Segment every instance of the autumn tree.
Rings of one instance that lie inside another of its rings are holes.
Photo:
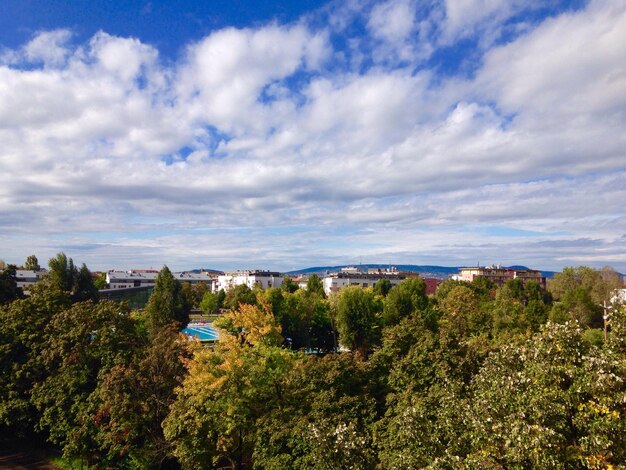
[[[281,348],[282,340],[280,329],[269,309],[243,304],[238,310],[225,314],[230,327],[220,332],[220,340],[214,348],[198,351],[190,363],[189,374],[179,391],[171,412],[164,423],[165,436],[175,445],[174,453],[185,468],[205,468],[229,465],[233,470],[250,466],[254,447],[256,421],[273,407],[280,407],[283,399],[283,385],[285,378],[293,368],[294,358],[293,353]]]

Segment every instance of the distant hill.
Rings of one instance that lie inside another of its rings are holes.
[[[453,267],[430,265],[411,265],[367,264],[361,264],[360,267],[364,269],[375,268],[385,269],[391,266],[395,267],[398,271],[418,273],[421,277],[428,278],[446,279],[459,272],[459,267]],[[292,276],[307,274],[316,274],[322,277],[327,273],[340,271],[342,268],[355,265],[341,265],[337,266],[320,266],[310,267],[283,273]],[[222,273],[222,271],[204,268],[198,268],[190,271],[196,273],[203,271],[217,274]],[[556,272],[552,271],[541,271],[543,275],[548,278],[552,278]],[[508,268],[519,270],[529,269],[527,266],[515,265]]]
[[[207,272],[217,274],[221,274],[223,271],[216,270],[212,269],[204,268],[196,268],[198,269],[194,269],[187,272],[191,272],[194,273]]]
[[[421,277],[430,278],[446,279],[459,272],[459,267],[452,267],[429,265],[390,265],[402,272],[412,272],[420,274]],[[315,274],[322,276],[329,272],[336,272],[345,267],[354,265],[342,265],[340,266],[321,266],[311,267],[293,271],[286,272],[285,274],[292,275]],[[388,268],[390,264],[361,264],[360,267],[364,269],[375,268]],[[544,276],[551,279],[556,272],[550,271],[541,271]],[[510,268],[519,270],[528,268],[524,266],[510,266]]]

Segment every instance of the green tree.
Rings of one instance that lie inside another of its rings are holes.
[[[132,468],[162,468],[173,459],[173,447],[163,434],[162,423],[167,416],[175,399],[175,388],[181,385],[186,373],[184,362],[190,359],[192,352],[191,343],[181,335],[177,328],[170,324],[159,331],[146,346],[138,348],[129,363],[116,364],[103,377],[99,384],[93,401],[97,404],[94,416],[97,429],[96,440],[100,449],[104,450],[103,463],[120,467],[125,466]]]
[[[47,340],[38,358],[42,367],[47,371],[47,378],[33,386],[32,401],[40,413],[38,429],[48,432],[50,442],[59,445],[67,456],[81,456],[92,462],[99,456],[95,453],[96,423],[92,401],[101,377],[117,364],[127,363],[137,342],[136,329],[125,306],[106,300],[95,305],[92,301],[76,303],[70,308],[57,312],[45,329]]]
[[[61,252],[56,257],[49,260],[49,272],[47,278],[48,282],[52,284],[61,290],[70,293],[73,301],[97,300],[98,293],[93,281],[90,271],[84,263],[79,270],[74,264],[73,260]]]
[[[322,281],[317,274],[312,274],[307,281],[307,286],[306,291],[310,294],[316,294],[321,297],[325,297],[324,289]]]
[[[548,287],[556,300],[560,300],[568,294],[578,289],[582,289],[588,292],[590,298],[594,303],[599,304],[609,300],[612,294],[613,290],[621,286],[621,280],[619,275],[610,267],[606,267],[599,271],[589,267],[583,266],[577,267],[567,267],[563,269],[562,273],[555,274],[554,278],[549,282]]]
[[[623,419],[625,389],[624,357],[609,348],[603,350],[591,347],[582,338],[582,329],[570,323],[566,325],[547,324],[540,332],[520,345],[506,345],[498,352],[491,355],[471,384],[471,405],[467,420],[472,450],[464,462],[468,467],[513,468],[603,468],[623,462],[626,454],[626,423]]]
[[[411,278],[403,281],[398,285],[391,289],[387,295],[384,304],[383,320],[385,325],[395,325],[403,318],[407,317],[415,312],[425,310],[428,306],[429,302],[426,293],[426,286],[424,280],[420,278]]]
[[[282,290],[289,293],[293,293],[299,289],[299,287],[289,276],[285,275],[282,282],[281,286],[280,286]]]
[[[374,286],[374,290],[375,294],[385,297],[387,296],[392,287],[390,280],[386,278],[381,278],[376,282]]]
[[[30,296],[5,305],[0,305],[0,378],[0,436],[20,438],[32,436],[39,418],[31,399],[33,387],[47,377],[49,371],[40,361],[42,350],[47,344],[48,338],[46,327],[57,313],[70,305],[70,300],[67,293],[38,284],[31,289]]]
[[[172,322],[177,322],[185,326],[189,321],[189,312],[191,307],[188,302],[187,298],[182,291],[181,283],[175,279],[168,267],[164,266],[159,273],[156,279],[154,289],[145,308],[147,319],[149,329],[153,332]]]
[[[27,257],[24,267],[27,270],[31,270],[36,271],[40,270],[40,266],[37,258],[35,255],[31,255]]]
[[[51,283],[58,287],[61,291],[72,292],[78,272],[73,262],[72,258],[68,258],[65,253],[60,252],[56,257],[49,260],[49,270],[48,277]]]
[[[92,282],[97,290],[104,290],[109,288],[109,284],[107,282],[106,277],[107,277],[106,273],[102,272],[98,274],[98,277]]]
[[[323,469],[376,468],[377,461],[371,429],[376,417],[376,402],[369,389],[369,370],[366,362],[351,354],[331,354],[323,357],[307,356],[298,360],[283,382],[281,407],[273,407],[257,420],[254,453],[254,465],[258,468],[287,468],[300,469],[319,468]]]
[[[232,310],[236,310],[243,304],[256,305],[257,303],[256,293],[245,284],[241,284],[230,288],[226,294],[223,302],[224,306]]]
[[[17,286],[16,267],[15,265],[9,265],[0,272],[0,305],[2,304],[9,303],[19,298],[23,297],[23,290]]]
[[[340,290],[336,305],[336,323],[342,345],[365,356],[379,342],[381,321],[380,316],[381,306],[377,301],[372,290],[364,290],[357,286],[351,286]]]
[[[83,263],[80,269],[75,276],[72,297],[74,301],[84,301],[89,300],[98,301],[98,291],[94,283],[91,273],[85,264]]]
[[[199,305],[203,313],[208,314],[214,313],[218,308],[218,296],[209,291],[205,292],[201,301]]]

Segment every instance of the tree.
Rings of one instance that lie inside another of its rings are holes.
[[[326,297],[322,281],[317,274],[312,274],[307,281],[307,286],[306,291],[310,294],[316,294],[322,297]]]
[[[424,280],[420,278],[412,278],[405,280],[390,290],[385,299],[383,317],[385,325],[395,325],[402,319],[417,311],[425,310],[428,306],[428,298],[426,294],[426,286]]]
[[[218,299],[217,295],[207,290],[204,294],[199,306],[203,313],[210,314],[216,311],[218,307]]]
[[[99,290],[104,290],[109,288],[109,285],[106,280],[107,274],[103,272],[100,272],[98,276],[93,282],[96,289]]]
[[[49,280],[61,290],[67,292],[72,292],[78,272],[73,262],[72,257],[68,259],[65,253],[60,252],[55,258],[51,258],[48,264],[50,269],[48,275]]]
[[[469,467],[510,468],[609,468],[624,461],[626,457],[626,422],[623,417],[626,407],[623,401],[626,391],[624,356],[614,350],[593,348],[583,340],[581,327],[571,323],[564,325],[548,324],[537,334],[520,344],[506,345],[487,359],[482,369],[472,382],[470,408],[466,420],[472,449],[464,464]]]
[[[145,308],[147,316],[148,327],[153,333],[162,327],[172,322],[177,322],[185,326],[189,321],[189,316],[190,306],[187,298],[182,291],[180,282],[176,280],[167,266],[164,266],[156,278],[154,289]]]
[[[49,260],[49,272],[47,276],[47,281],[61,290],[70,293],[73,301],[97,300],[98,293],[93,281],[91,274],[87,266],[83,263],[79,271],[76,267],[71,257],[69,259],[65,254],[61,252],[56,257]]]
[[[289,276],[285,275],[283,278],[282,284],[281,285],[281,289],[289,293],[293,293],[299,289],[299,287]]]
[[[226,294],[223,302],[226,307],[232,310],[236,310],[243,304],[255,305],[257,301],[255,292],[251,289],[245,284],[240,284],[228,290]]]
[[[47,377],[49,371],[40,360],[42,352],[48,341],[46,329],[56,314],[70,305],[70,300],[67,293],[38,284],[31,289],[29,297],[17,300],[5,305],[0,305],[0,378],[0,436],[20,438],[32,436],[39,418],[31,399],[33,387]]]
[[[392,287],[390,280],[386,278],[381,278],[376,282],[374,286],[374,290],[375,294],[385,297],[387,296]]]
[[[357,286],[351,286],[340,290],[336,305],[336,320],[341,344],[346,347],[359,353],[364,357],[378,343],[380,336],[380,316],[381,306],[376,300],[372,290],[364,290]]]
[[[27,257],[24,267],[26,270],[39,271],[40,269],[40,265],[39,265],[37,257],[35,255],[31,255]]]
[[[579,288],[581,288],[589,293],[591,300],[597,304],[601,304],[605,301],[609,300],[613,291],[621,286],[621,280],[619,275],[611,267],[605,267],[598,271],[586,266],[581,266],[577,267],[567,267],[563,269],[562,273],[557,273],[549,283],[548,287],[554,296],[556,300],[561,300],[568,292],[572,292]]]
[[[16,267],[15,265],[9,265],[0,272],[0,304],[9,303],[19,298],[23,298],[23,290],[17,286]]]
[[[97,301],[98,297],[98,291],[94,283],[91,273],[85,264],[83,263],[80,269],[75,276],[72,296],[73,300],[79,302],[89,300]]]
[[[159,331],[148,344],[137,349],[129,364],[117,364],[104,375],[95,394],[94,401],[97,407],[94,417],[97,429],[96,439],[101,449],[107,451],[102,460],[110,465],[138,468],[162,468],[167,461],[172,459],[173,446],[163,435],[162,423],[167,416],[175,399],[175,388],[181,385],[186,374],[185,362],[191,358],[193,348],[191,343],[171,324]]]
[[[238,310],[225,314],[230,329],[221,331],[220,340],[214,348],[197,351],[189,366],[189,374],[178,391],[176,399],[164,424],[165,437],[175,445],[174,453],[185,468],[208,468],[228,465],[234,469],[248,468],[252,459],[257,420],[271,409],[282,405],[285,379],[293,368],[294,354],[279,347],[282,342],[280,330],[269,309],[260,309],[256,306],[245,304]]]
[[[376,418],[376,402],[369,388],[369,366],[356,355],[348,354],[331,354],[321,357],[313,356],[299,357],[282,383],[280,407],[272,407],[256,421],[256,437],[253,457],[255,468],[323,469],[376,468],[377,461],[372,433],[372,426]]]
[[[203,282],[199,282],[194,284],[187,282],[182,282],[182,291],[187,298],[187,301],[192,308],[200,308],[200,304],[203,299],[204,295],[209,291],[207,284]]]
[[[80,456],[92,461],[97,457],[94,442],[97,432],[93,399],[101,377],[116,365],[128,363],[138,339],[135,327],[125,306],[107,300],[96,304],[90,301],[77,303],[55,314],[46,328],[46,341],[37,360],[47,372],[47,378],[33,386],[32,401],[40,413],[38,429],[48,432],[50,442],[61,446],[66,456]]]

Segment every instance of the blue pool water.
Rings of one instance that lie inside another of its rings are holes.
[[[211,324],[195,323],[190,323],[187,327],[182,330],[183,333],[189,336],[195,337],[201,341],[216,341],[218,338],[218,331]]]

